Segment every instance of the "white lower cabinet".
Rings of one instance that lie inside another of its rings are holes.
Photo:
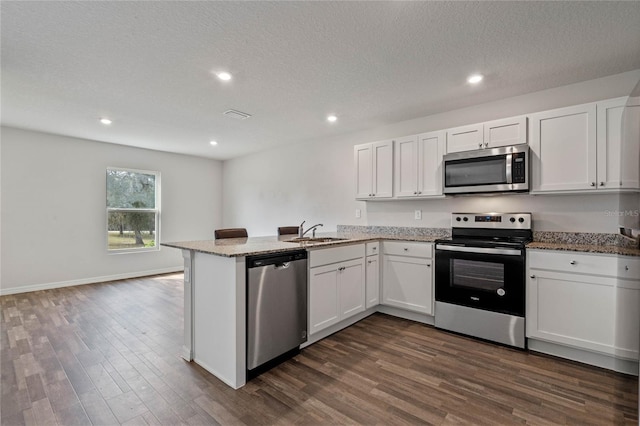
[[[629,273],[640,269],[640,259],[626,256],[603,255],[566,252],[528,250],[527,307],[526,319],[527,337],[630,360],[638,360],[638,325],[640,321],[640,280]]]
[[[433,290],[432,243],[383,242],[384,257],[382,286],[383,290],[382,304],[416,312],[433,315],[434,294]]]
[[[370,308],[379,304],[380,298],[380,261],[379,248],[380,244],[377,242],[372,243],[366,243],[366,250],[365,277],[366,287],[366,309]]]
[[[356,314],[365,310],[365,280],[364,257],[364,244],[350,246],[314,251],[310,253],[309,298],[309,331],[311,335]],[[319,266],[318,262],[328,262]]]

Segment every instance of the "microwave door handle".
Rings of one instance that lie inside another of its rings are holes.
[[[512,155],[513,154],[510,153],[506,154],[506,171],[505,169],[506,175],[506,182],[507,184],[511,184],[513,183],[512,176]]]

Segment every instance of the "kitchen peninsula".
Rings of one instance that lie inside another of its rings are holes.
[[[246,256],[295,251],[302,249],[313,250],[322,248],[361,245],[364,253],[364,242],[379,240],[380,235],[371,234],[339,233],[322,233],[322,237],[341,239],[327,242],[291,242],[295,235],[227,239],[163,243],[163,246],[181,249],[184,260],[184,339],[182,356],[185,360],[194,361],[233,388],[242,387],[246,381]],[[442,234],[427,235],[403,236],[403,240],[430,242]],[[387,234],[386,239],[395,239]]]

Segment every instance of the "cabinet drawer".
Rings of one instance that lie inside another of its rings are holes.
[[[527,250],[529,269],[541,269],[558,271],[563,272],[578,273],[607,276],[615,277],[618,273],[618,260],[616,256],[597,254],[589,254],[572,252],[552,251],[545,251]]]
[[[369,243],[366,243],[366,254],[367,256],[379,254],[380,250],[380,243],[378,242],[373,242]]]
[[[408,242],[394,241],[384,241],[383,246],[384,254],[406,256],[428,258],[432,257],[433,244],[431,243]]]
[[[617,276],[621,278],[633,280],[640,281],[640,257],[624,256],[619,256],[618,261]]]
[[[340,247],[311,250],[309,253],[309,265],[311,268],[349,260],[364,257],[365,253],[365,244],[355,244],[357,245],[340,246]]]

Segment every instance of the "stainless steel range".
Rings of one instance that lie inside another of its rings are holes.
[[[525,329],[525,245],[532,240],[531,213],[452,213],[452,238],[448,240],[437,240],[435,248],[435,327],[521,348],[526,348]]]

